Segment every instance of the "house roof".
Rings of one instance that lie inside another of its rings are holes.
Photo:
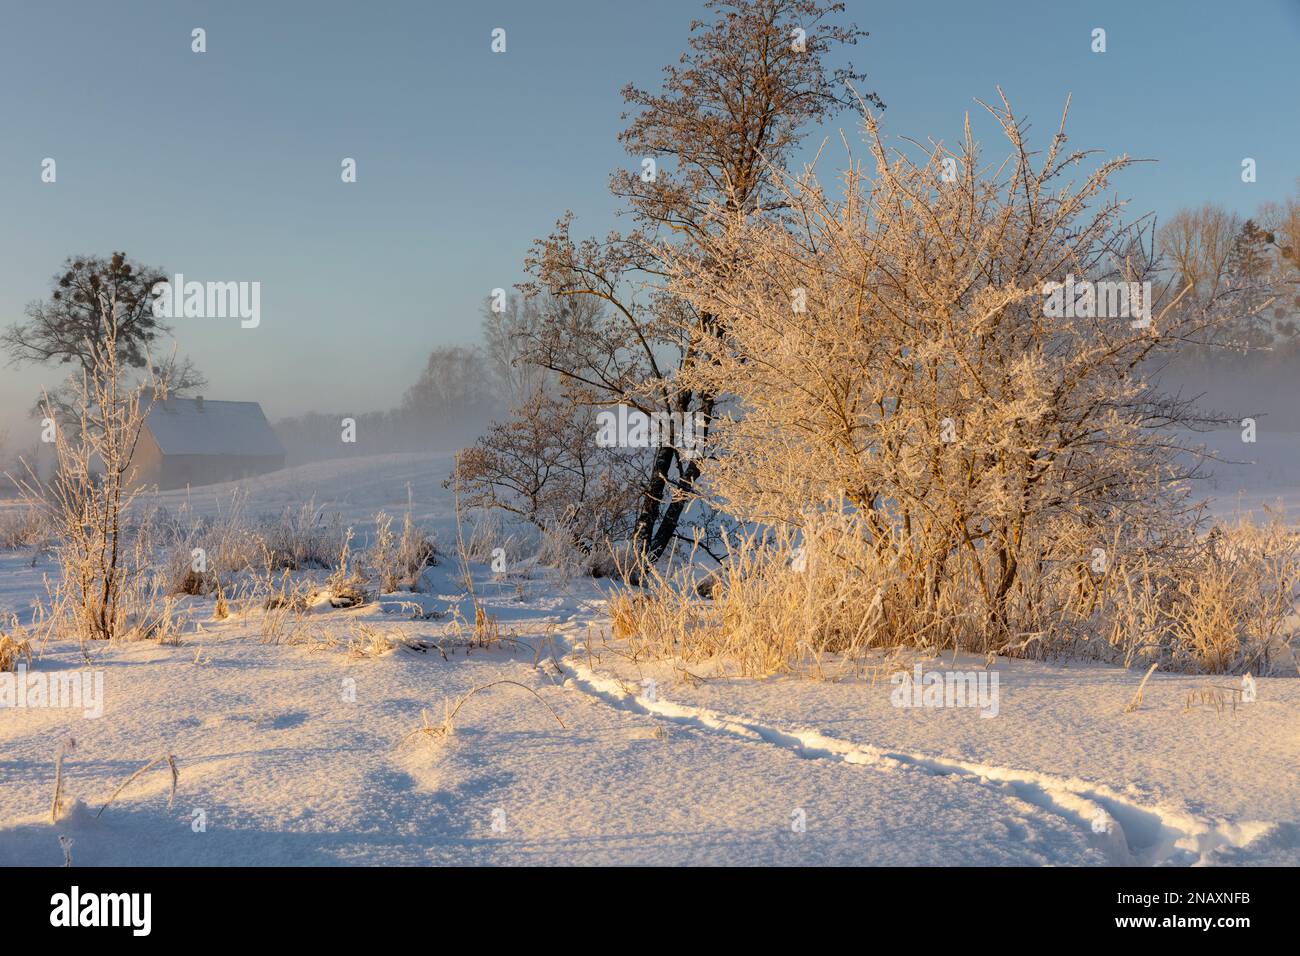
[[[215,401],[187,398],[170,398],[155,401],[148,415],[146,426],[164,455],[200,455],[277,456],[285,454],[285,449],[268,422],[258,402]]]

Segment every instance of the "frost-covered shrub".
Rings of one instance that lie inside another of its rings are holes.
[[[874,174],[850,168],[842,197],[830,200],[811,174],[788,185],[789,217],[721,216],[702,256],[676,259],[673,287],[700,314],[713,316],[682,381],[704,393],[723,395],[711,432],[707,494],[730,515],[794,541],[803,535],[828,562],[825,578],[804,586],[809,618],[789,636],[772,635],[778,646],[857,647],[863,633],[874,643],[904,642],[1003,653],[1042,653],[1077,637],[1064,622],[1095,610],[1097,583],[1121,538],[1127,559],[1172,569],[1189,560],[1199,518],[1184,481],[1197,456],[1169,426],[1198,423],[1194,409],[1157,393],[1145,370],[1225,318],[1222,303],[1212,297],[1186,309],[1172,290],[1153,291],[1156,264],[1144,255],[1143,234],[1121,220],[1122,203],[1108,196],[1110,178],[1129,160],[1102,162],[1077,185],[1064,180],[1084,157],[1065,153],[1062,131],[1038,161],[1023,140],[1021,127],[1005,101],[990,111],[1012,146],[1006,164],[986,163],[969,131],[956,153],[939,146],[918,157],[886,150],[872,118],[866,120]],[[766,586],[777,590],[753,595],[765,614],[784,613],[800,587],[783,583],[781,566],[767,562],[745,584],[728,578],[718,595]],[[1139,292],[1124,299],[1079,298],[1070,309],[1055,309],[1049,292],[1074,279],[1122,284]],[[1182,627],[1202,634],[1213,625],[1199,619]]]
[[[437,564],[437,551],[433,537],[418,526],[409,511],[404,516],[400,536],[393,531],[391,517],[382,511],[375,516],[375,538],[366,556],[368,566],[377,577],[383,593],[390,593],[400,589],[418,590],[425,570]]]
[[[337,557],[343,533],[341,516],[337,513],[327,513],[312,500],[297,508],[286,507],[278,517],[264,517],[255,525],[263,552],[263,562],[270,561],[275,568],[295,570],[307,568],[329,569]]]

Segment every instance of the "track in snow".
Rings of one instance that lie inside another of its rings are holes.
[[[804,758],[830,760],[882,770],[945,775],[1011,794],[1086,830],[1091,841],[1106,855],[1109,864],[1121,866],[1195,865],[1208,863],[1214,851],[1224,847],[1243,847],[1274,829],[1274,824],[1255,821],[1236,823],[1204,819],[1175,808],[1139,805],[1107,786],[1030,771],[985,765],[895,749],[888,750],[838,739],[810,730],[787,730],[741,716],[726,715],[704,708],[675,703],[629,690],[626,682],[597,673],[570,651],[561,661],[571,674],[564,684],[615,707],[683,725],[782,748]]]

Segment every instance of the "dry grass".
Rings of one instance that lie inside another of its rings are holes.
[[[216,518],[186,518],[157,509],[141,521],[139,538],[151,542],[164,559],[155,573],[160,594],[171,596],[215,596],[213,619],[222,620],[250,607],[261,611],[262,640],[267,643],[298,643],[309,639],[299,626],[317,598],[325,597],[334,608],[350,608],[370,603],[373,581],[378,580],[381,590],[416,589],[426,568],[437,562],[434,541],[415,524],[408,509],[400,534],[394,533],[392,519],[382,512],[376,515],[376,535],[371,547],[363,553],[354,550],[355,531],[343,528],[339,514],[328,514],[312,502],[296,508],[286,508],[277,518],[248,521],[243,493],[238,492]],[[323,581],[311,576],[313,569],[330,571]]]
[[[639,580],[642,586],[619,588],[610,603],[613,637],[631,642],[633,653],[659,658],[676,657],[686,663],[717,659],[750,676],[793,670],[824,676],[834,667],[861,661],[869,649],[904,645],[938,649],[957,642],[983,649],[973,613],[957,599],[955,587],[936,594],[926,591],[925,582],[909,576],[905,561],[870,546],[856,517],[830,515],[811,518],[802,535],[789,528],[767,533],[752,531],[726,541],[733,560],[702,578],[692,556],[670,573],[643,563],[621,567],[623,579]]]
[[[360,621],[349,621],[348,638],[346,644],[349,657],[356,659],[366,659],[379,657],[395,649],[398,645],[408,643],[399,635],[395,637],[391,632],[384,631],[370,624]]]
[[[1279,656],[1288,651],[1294,636],[1295,588],[1299,574],[1300,537],[1277,518],[1261,526],[1243,521],[1228,527],[1206,552],[1193,573],[1178,580],[1171,615],[1175,646],[1186,649],[1197,669],[1213,673],[1250,671],[1267,673],[1273,670]]]
[[[422,725],[408,733],[399,743],[399,747],[416,736],[422,736],[435,743],[446,739],[454,735],[454,719],[465,704],[476,695],[498,686],[511,685],[524,690],[544,706],[562,729],[568,729],[557,713],[536,691],[524,684],[510,679],[500,679],[476,687],[457,699],[456,703],[444,702],[444,718],[440,724],[433,723],[426,709],[421,711]]]
[[[309,583],[294,579],[288,570],[282,570],[277,578],[269,567],[258,591],[262,598],[261,635],[263,643],[274,644],[289,643],[296,632],[296,627],[308,611]]]
[[[297,570],[308,568],[330,568],[339,552],[339,543],[344,535],[341,516],[337,513],[327,514],[313,499],[296,509],[286,508],[276,520],[266,520],[255,526],[264,560],[268,558],[278,569]]]
[[[165,763],[169,766],[171,774],[171,787],[168,802],[168,809],[172,807],[178,784],[179,775],[175,759],[172,754],[164,754],[146,764],[133,774],[116,789],[96,814],[97,819],[126,787],[150,769],[160,764]]]
[[[478,597],[471,567],[472,549],[466,542],[462,517],[460,486],[456,482],[454,490],[458,569],[461,582],[470,598],[474,613],[474,622],[471,630],[457,607],[453,611],[451,625],[459,636],[464,637],[468,634],[469,646],[487,647],[501,642],[500,626],[495,617],[486,612]]]
[[[1203,685],[1189,691],[1184,704],[1184,711],[1190,711],[1200,706],[1212,706],[1219,715],[1229,710],[1234,716],[1243,698],[1243,691],[1242,687]]]
[[[1296,635],[1296,587],[1300,577],[1300,536],[1277,515],[1262,523],[1238,522],[1216,528],[1180,561],[1163,563],[1148,555],[1119,560],[1102,587],[1094,619],[1100,621],[1102,633],[1112,647],[1122,648],[1126,665],[1154,660],[1168,671],[1204,673],[1273,673],[1287,665]]]
[[[469,523],[472,525],[467,536],[458,532],[458,554],[462,554],[470,561],[477,563],[490,564],[498,550],[509,556],[517,556],[526,552],[529,546],[518,534],[507,531],[498,515],[492,512],[476,514]],[[456,503],[459,508],[459,495]]]
[[[353,528],[348,528],[337,556],[334,568],[325,584],[325,590],[333,607],[338,608],[355,607],[368,603],[370,596],[367,587],[369,580],[365,570],[364,560],[353,556],[351,546],[354,535]]]
[[[29,501],[11,506],[0,507],[0,549],[47,548],[51,542],[53,529],[48,511],[41,505]]]
[[[95,815],[99,817],[114,801],[124,789],[150,769],[164,762],[168,765],[171,775],[171,787],[168,802],[169,810],[173,805],[179,778],[178,770],[174,754],[164,754],[144,765],[117,787]],[[51,822],[56,824],[65,813],[64,782],[64,761],[67,754],[76,748],[75,740],[68,738],[61,744],[56,757],[56,771],[54,791],[51,807]],[[70,865],[69,842],[65,843],[66,865]]]
[[[265,577],[269,572],[335,568],[344,532],[339,514],[326,512],[312,500],[298,507],[286,507],[279,515],[248,518],[246,492],[235,491],[228,504],[222,503],[215,518],[187,516],[184,508],[179,516],[158,508],[143,517],[139,527],[165,556],[162,565],[166,593],[199,596],[221,592],[224,582],[231,582],[248,571]]]
[[[1081,557],[1042,562],[1021,572],[1020,586],[1007,597],[1005,618],[990,618],[977,563],[956,563],[940,581],[917,570],[935,564],[931,556],[914,554],[905,539],[878,546],[856,516],[831,512],[810,516],[801,534],[788,530],[749,533],[729,542],[730,562],[703,578],[693,559],[671,571],[641,564],[622,567],[623,578],[641,583],[619,587],[610,601],[613,636],[628,643],[633,654],[692,661],[717,660],[747,676],[789,671],[820,676],[861,668],[870,649],[907,647],[933,653],[947,650],[1037,658],[1082,655],[1132,666],[1158,665],[1166,671],[1204,673],[1269,673],[1287,665],[1296,631],[1295,592],[1300,573],[1300,537],[1278,519],[1262,525],[1242,523],[1222,528],[1178,550],[1126,552],[1120,535],[1109,545],[1114,556],[1103,574],[1086,569],[1087,542],[1074,544],[1065,532],[1052,539],[1060,552]]]
[[[1152,663],[1140,683],[1133,697],[1124,709],[1125,714],[1137,711],[1142,706],[1146,685],[1157,668],[1159,663]]]
[[[303,627],[308,615],[322,598],[338,609],[367,605],[373,597],[371,582],[378,578],[383,586],[416,585],[427,567],[437,560],[432,538],[422,532],[407,513],[400,536],[392,531],[392,520],[382,512],[376,515],[377,538],[366,553],[354,550],[355,531],[343,528],[339,515],[326,513],[312,503],[282,512],[278,519],[245,520],[245,501],[237,491],[228,508],[215,518],[187,518],[157,508],[140,522],[135,540],[142,554],[162,555],[161,563],[140,580],[150,580],[158,610],[141,623],[140,634],[171,640],[187,617],[176,610],[181,597],[215,595],[213,618],[219,620],[251,610],[260,613],[261,640],[271,644],[321,642],[320,636]],[[377,651],[367,636],[354,634],[346,641],[323,641],[333,647],[342,643],[366,657]],[[480,644],[492,643],[490,628],[478,627]],[[314,571],[329,570],[323,581]]]
[[[31,666],[32,655],[30,638],[15,616],[11,614],[8,628],[0,631],[0,672],[13,672],[21,660],[25,660],[27,667]]]
[[[54,790],[51,807],[51,822],[56,824],[64,812],[63,791],[63,765],[65,757],[68,751],[75,749],[76,744],[74,739],[68,738],[60,745],[56,758],[56,772]]]
[[[415,524],[409,503],[403,518],[400,536],[392,530],[393,519],[382,511],[375,516],[375,539],[367,555],[368,564],[378,578],[381,593],[392,593],[399,590],[419,591],[425,569],[437,564],[437,550],[432,536],[423,531]]]

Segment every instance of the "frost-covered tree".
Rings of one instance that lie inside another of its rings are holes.
[[[499,399],[497,384],[493,379],[487,362],[480,348],[466,346],[434,346],[426,360],[425,366],[417,380],[403,395],[400,413],[411,418],[436,418],[466,413],[483,406],[493,406]]]
[[[1300,201],[1293,199],[1261,205],[1258,216],[1244,220],[1222,207],[1209,203],[1195,209],[1178,210],[1159,230],[1159,253],[1180,291],[1190,285],[1178,308],[1197,310],[1216,298],[1229,315],[1221,327],[1216,349],[1202,357],[1203,361],[1225,360],[1223,350],[1256,351],[1293,343],[1300,334],[1295,317],[1300,311],[1300,254],[1295,238],[1300,229]]]
[[[1300,193],[1278,203],[1266,203],[1260,209],[1260,220],[1270,236],[1274,250],[1274,289],[1276,297],[1272,308],[1275,334],[1278,339],[1294,347],[1300,340]]]
[[[493,376],[512,406],[521,405],[541,390],[554,387],[556,375],[538,364],[536,350],[543,340],[546,329],[554,329],[559,323],[555,320],[562,309],[575,307],[568,301],[545,295],[531,297],[509,295],[500,304],[491,297],[484,303],[481,326],[484,353]],[[581,303],[590,309],[599,310],[599,303]]]
[[[61,629],[83,641],[118,639],[130,633],[153,635],[165,623],[159,612],[156,588],[151,587],[146,572],[150,559],[140,534],[131,535],[127,523],[132,504],[142,490],[134,473],[133,459],[156,390],[165,391],[166,382],[132,384],[124,357],[131,353],[118,341],[123,324],[115,297],[104,291],[96,304],[101,337],[91,344],[84,369],[72,380],[71,409],[76,418],[71,425],[58,424],[53,445],[58,467],[52,477],[42,482],[30,469],[22,486],[31,505],[48,513],[57,541],[55,552],[62,573],[52,590],[52,605],[45,624],[54,631]],[[53,419],[55,410],[47,403],[44,414]]]

